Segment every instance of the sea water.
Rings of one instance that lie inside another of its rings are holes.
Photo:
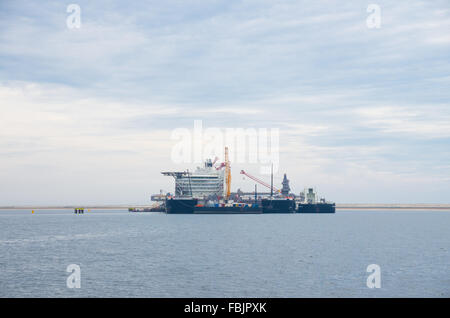
[[[309,214],[224,215],[169,215],[162,213],[133,213],[123,210],[85,210],[85,214],[75,214],[71,210],[5,210],[0,210],[0,297],[450,297],[450,211],[400,210],[337,210],[336,214],[319,215]],[[66,271],[71,263],[79,266],[80,288],[69,288],[68,277],[74,273]],[[369,288],[367,281],[372,272],[367,272],[367,267],[372,264],[379,265],[379,288]]]

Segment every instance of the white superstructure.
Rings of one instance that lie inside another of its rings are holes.
[[[193,172],[186,171],[184,172],[162,172],[163,175],[175,177],[175,196],[182,197],[206,198],[213,197],[224,197],[224,170],[222,169],[217,170],[213,165],[212,161],[208,159],[204,162],[204,167],[199,167]]]

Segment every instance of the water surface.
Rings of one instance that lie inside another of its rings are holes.
[[[292,214],[280,215],[168,215],[160,213],[130,213],[124,210],[94,210],[78,216],[69,210],[36,210],[33,215],[30,210],[0,210],[0,297],[450,297],[450,211],[376,211],[339,210],[333,215]],[[65,285],[68,274],[65,270],[69,264],[78,264],[81,268],[81,289],[70,289]],[[366,269],[369,264],[378,264],[381,268],[381,289],[369,289],[366,285],[367,274]]]

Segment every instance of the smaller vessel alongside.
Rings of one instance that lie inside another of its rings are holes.
[[[328,202],[323,198],[317,201],[317,195],[312,188],[307,188],[302,194],[301,192],[300,199],[303,195],[303,200],[300,200],[297,205],[297,213],[335,213],[335,203]]]
[[[319,203],[313,204],[303,203],[299,203],[297,209],[296,213],[335,213],[335,203]]]

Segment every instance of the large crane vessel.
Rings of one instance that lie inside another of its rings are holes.
[[[224,162],[215,167],[216,160],[206,160],[203,167],[199,167],[193,172],[188,171],[176,172],[162,172],[163,175],[175,177],[175,190],[174,195],[167,195],[163,198],[166,212],[172,214],[244,214],[267,213],[335,213],[335,204],[318,198],[313,189],[309,188],[302,192],[298,196],[290,192],[289,182],[285,173],[281,190],[273,186],[273,172],[271,176],[271,185],[241,169],[240,173],[271,191],[257,194],[255,183],[255,193],[245,193],[239,190],[235,193],[231,193],[231,168],[227,146],[224,152]]]

